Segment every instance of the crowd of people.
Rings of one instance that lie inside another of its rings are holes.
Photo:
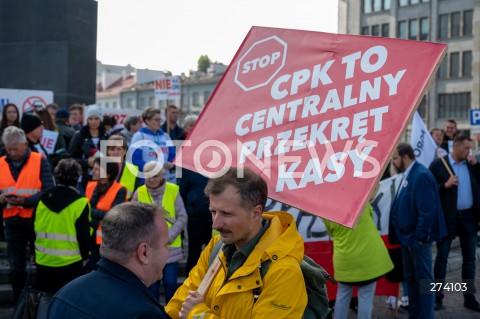
[[[206,183],[204,177],[191,171],[183,178],[176,179],[172,163],[176,150],[170,142],[170,137],[161,127],[161,111],[156,108],[147,108],[140,117],[128,116],[120,128],[114,117],[104,116],[100,108],[93,106],[86,109],[81,104],[74,104],[67,110],[52,104],[21,113],[15,104],[10,103],[3,107],[0,125],[0,162],[5,176],[0,183],[0,202],[2,210],[1,238],[6,240],[8,257],[11,264],[11,280],[15,303],[25,285],[27,262],[36,265],[36,288],[52,295],[74,278],[97,269],[104,232],[103,220],[114,207],[126,202],[154,203],[166,211],[164,218],[168,224],[168,243],[169,257],[164,270],[163,285],[169,300],[177,288],[178,262],[184,256],[182,238],[188,238],[187,214],[194,214],[193,220],[211,230],[211,216],[207,197],[200,190]],[[166,113],[169,131],[184,139],[196,120],[196,116],[186,116],[186,133],[177,123],[179,114],[176,106],[170,106]],[[199,257],[203,243],[208,243],[204,235],[199,237],[197,229],[190,227],[195,244],[189,246],[189,255]],[[41,143],[43,131],[47,129],[58,133],[54,152],[47,152]],[[138,151],[131,151],[133,160],[127,161],[128,148],[135,142],[149,140],[151,145],[138,147]],[[150,288],[152,294],[159,300],[160,281],[156,280]],[[106,149],[102,151],[102,143],[106,143]],[[31,260],[25,260],[31,254]]]
[[[104,116],[100,108],[74,104],[67,111],[54,104],[22,114],[13,103],[3,107],[0,125],[0,172],[0,200],[15,302],[25,286],[27,263],[36,264],[36,288],[50,295],[49,318],[82,317],[122,317],[193,318],[214,317],[237,318],[301,318],[308,299],[300,266],[304,253],[303,239],[296,229],[294,218],[286,212],[264,212],[268,194],[265,180],[247,168],[239,178],[236,168],[231,168],[210,179],[184,168],[180,179],[175,174],[173,140],[185,139],[198,118],[185,116],[183,128],[178,125],[179,111],[175,105],[167,107],[163,125],[161,110],[152,107],[145,109],[140,117],[128,116],[122,126],[117,124],[114,117]],[[376,280],[400,267],[407,290],[409,316],[413,318],[433,318],[435,310],[442,311],[444,297],[441,291],[431,292],[431,283],[444,283],[452,239],[459,237],[463,257],[462,278],[465,308],[480,312],[480,305],[475,298],[475,272],[478,222],[480,218],[480,163],[472,153],[472,139],[457,132],[455,120],[448,120],[443,129],[432,129],[431,134],[438,146],[436,158],[428,168],[417,162],[412,147],[405,143],[398,144],[392,153],[391,166],[402,178],[391,205],[389,243],[401,247],[401,261],[393,262],[376,228],[371,205],[366,205],[354,230],[324,219],[326,228],[333,241],[333,265],[338,287],[333,318],[346,318],[354,287],[358,287],[358,314],[360,318],[372,318]],[[199,292],[212,264],[211,254],[219,243],[217,271],[205,293]],[[44,128],[58,133],[54,151],[48,153],[40,143]],[[187,278],[181,286],[177,287],[179,264],[187,254]],[[260,274],[261,266],[268,259],[271,263],[265,275]],[[163,285],[166,307],[159,305],[161,284]],[[115,299],[129,303],[117,302],[111,307],[101,307]],[[188,238],[188,252],[183,250],[183,244]],[[435,259],[432,252],[433,243],[437,247]],[[220,234],[212,237],[212,228]],[[27,260],[29,250],[32,258]]]

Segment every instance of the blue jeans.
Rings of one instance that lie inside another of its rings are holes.
[[[178,287],[177,278],[178,280],[178,262],[166,264],[163,270],[163,276],[162,280],[165,292],[165,303],[168,303],[171,298],[172,298]],[[160,285],[160,281],[157,281],[149,287],[149,289],[158,301],[160,297],[159,289]]]
[[[475,265],[476,257],[477,233],[477,222],[473,215],[458,215],[457,222],[457,228],[456,232],[460,240],[463,261],[462,266],[462,282],[467,283],[467,293],[463,295],[466,301],[467,300],[474,298],[475,288],[473,283],[475,279],[475,275],[476,269]],[[434,268],[434,274],[436,281],[443,282],[445,281],[448,258],[452,241],[454,239],[446,239],[441,241],[437,242],[437,253]],[[436,301],[442,301],[444,297],[444,293],[438,293],[436,296]]]
[[[409,309],[409,318],[424,319],[430,319],[434,318],[434,305],[435,297],[432,291],[430,292],[430,283],[433,282],[432,265],[432,250],[431,243],[425,243],[421,246],[418,241],[414,241],[411,247],[403,246],[402,247],[403,270],[405,279],[408,285]]]
[[[5,236],[7,244],[7,253],[11,269],[10,278],[12,285],[14,296],[14,301],[16,302],[25,284],[26,274],[26,256],[27,248],[29,241],[32,245],[33,248],[34,236],[33,220],[30,218],[21,218],[17,216],[4,219],[5,227]],[[33,249],[30,253],[34,254]]]

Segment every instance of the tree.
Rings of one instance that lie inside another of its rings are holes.
[[[199,59],[198,60],[198,65],[197,69],[206,73],[211,63],[211,61],[208,55],[201,55]]]

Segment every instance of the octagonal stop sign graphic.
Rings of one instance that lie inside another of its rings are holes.
[[[282,68],[285,64],[288,44],[276,36],[272,36],[255,42],[239,60],[237,64],[235,78],[235,83],[241,87],[244,91],[248,91],[267,85]]]

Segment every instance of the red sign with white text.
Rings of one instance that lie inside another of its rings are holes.
[[[343,35],[306,31],[253,27],[245,39],[190,134],[177,155],[176,164],[209,176],[225,167],[234,166],[248,166],[267,180],[271,198],[349,227],[353,227],[392,150],[421,98],[430,77],[436,69],[447,46],[443,44],[364,36]]]

